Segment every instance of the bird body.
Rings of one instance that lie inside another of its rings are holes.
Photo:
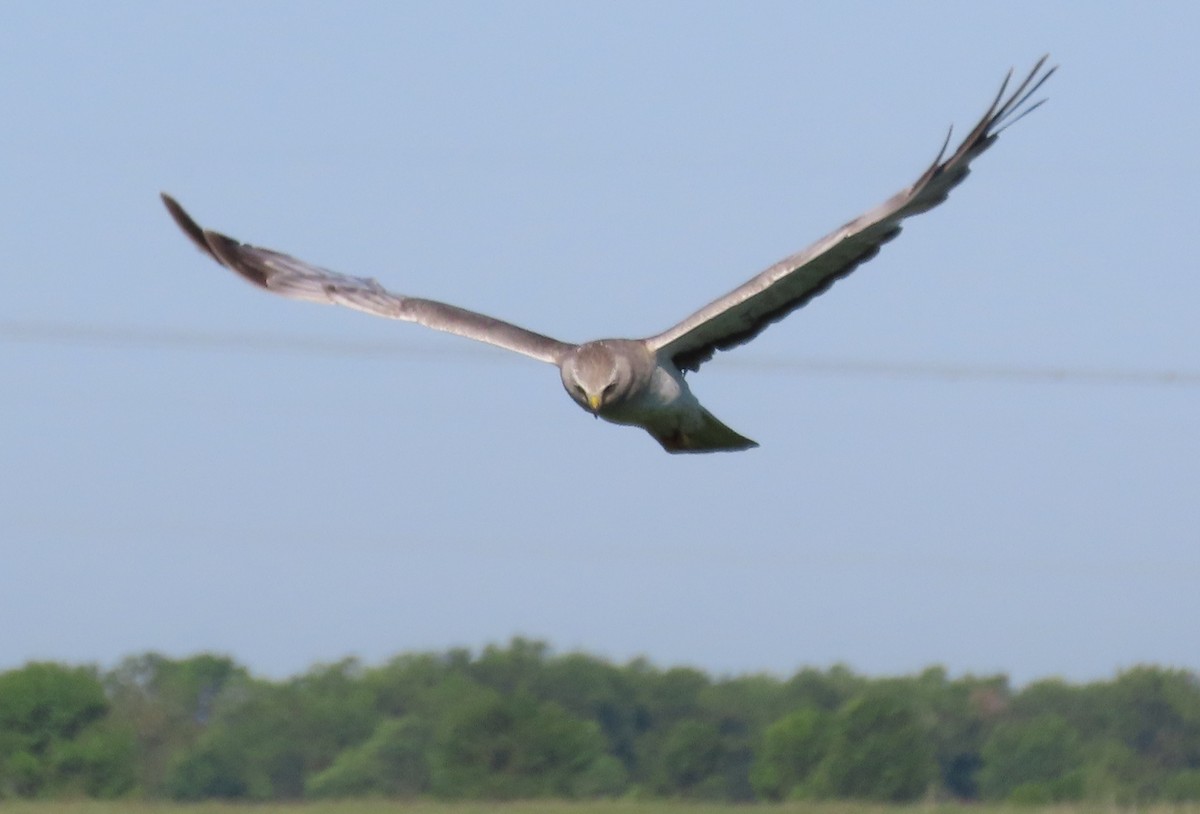
[[[570,349],[559,365],[565,390],[581,407],[610,422],[643,427],[669,452],[737,450],[753,447],[758,444],[729,429],[702,407],[688,386],[682,373],[668,356],[652,352],[646,340],[608,339],[584,343]]]
[[[643,339],[607,339],[577,344],[566,343],[491,317],[448,304],[395,294],[371,278],[355,277],[316,267],[285,254],[252,246],[199,226],[173,198],[163,193],[163,202],[181,230],[207,255],[259,287],[290,298],[345,306],[376,315],[415,323],[491,344],[558,366],[564,389],[584,410],[613,423],[642,427],[669,452],[735,451],[758,446],[718,421],[698,401],[683,378],[721,351],[744,344],[873,257],[900,232],[904,219],[936,207],[968,174],[971,162],[993,144],[1000,132],[1043,103],[1026,104],[1056,68],[1043,70],[1047,57],[1042,57],[1022,82],[1006,97],[1011,71],[989,109],[951,155],[943,160],[950,137],[949,133],[936,159],[913,184],[805,249],[782,260],[665,331]]]

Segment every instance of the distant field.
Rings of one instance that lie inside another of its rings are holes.
[[[803,803],[742,805],[670,802],[569,802],[545,801],[502,803],[478,802],[458,803],[372,801],[320,802],[277,804],[202,803],[180,804],[161,802],[119,801],[106,802],[94,801],[69,802],[59,801],[4,801],[0,806],[2,814],[755,814],[759,812],[766,814],[1112,814],[1135,811],[1139,814],[1200,814],[1200,805],[1167,805],[1135,808],[1115,805],[1066,805],[1049,807],[986,805],[931,805],[891,806],[845,803]]]

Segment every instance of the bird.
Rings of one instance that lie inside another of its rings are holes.
[[[1029,101],[1058,67],[1046,67],[1047,55],[1006,95],[1014,74],[1010,69],[986,113],[947,158],[952,126],[934,160],[911,185],[802,250],[781,260],[661,333],[641,339],[611,338],[574,344],[555,339],[498,319],[448,304],[390,292],[373,278],[352,276],[317,267],[287,254],[250,245],[198,225],[176,200],[164,192],[161,199],[175,222],[202,252],[258,287],[287,298],[338,305],[470,338],[557,366],[567,395],[588,413],[613,423],[644,428],[669,454],[748,450],[759,445],[725,425],[700,404],[684,376],[697,371],[718,352],[745,344],[869,260],[901,232],[902,221],[940,205],[967,176],[972,162],[992,145],[1002,131],[1047,101]]]

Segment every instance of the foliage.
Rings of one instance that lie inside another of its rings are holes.
[[[554,655],[544,643],[516,638],[506,647],[402,655],[375,668],[351,660],[320,666],[282,682],[257,679],[227,657],[206,654],[178,660],[151,653],[124,660],[110,671],[35,662],[0,675],[0,798],[143,797],[147,799],[281,801],[356,797],[478,799],[644,797],[715,801],[853,799],[883,803],[931,799],[1045,804],[1089,800],[1108,806],[1200,802],[1200,682],[1190,672],[1138,666],[1107,682],[1076,685],[1048,679],[1014,691],[1003,676],[950,678],[939,667],[905,678],[869,679],[838,665],[827,670],[805,669],[786,679],[757,675],[717,679],[692,668],[659,669],[642,658],[618,665],[580,653]]]
[[[466,705],[449,713],[436,739],[432,752],[432,789],[438,796],[507,799],[553,796],[566,797],[576,796],[578,783],[604,751],[604,741],[597,723],[579,720],[553,701],[542,702],[525,693],[505,697],[493,690],[482,691]]]
[[[834,718],[830,745],[819,767],[822,778],[831,796],[887,802],[909,802],[922,796],[934,781],[937,770],[931,737],[924,727],[909,696],[901,687],[884,685],[870,688],[844,705]]]
[[[116,797],[133,787],[131,737],[119,722],[106,720],[109,705],[96,672],[89,668],[70,668],[50,663],[32,663],[20,669],[0,674],[0,797],[36,797],[85,794],[96,797]]]
[[[830,715],[818,709],[806,707],[791,712],[766,728],[758,755],[750,775],[750,781],[756,794],[763,799],[779,800],[789,796],[804,796],[803,789],[827,751],[830,733]]]
[[[180,753],[193,745],[210,722],[219,702],[228,703],[238,695],[233,689],[248,680],[245,671],[227,658],[210,655],[201,655],[181,660],[170,660],[154,652],[125,659],[103,679],[111,707],[111,717],[121,722],[131,734],[134,751],[134,770],[138,784],[147,795],[160,796],[166,792],[168,772],[172,762]]]
[[[1082,742],[1077,731],[1060,715],[1044,713],[1030,719],[1004,722],[996,727],[983,748],[983,768],[980,774],[981,793],[988,799],[1006,799],[1029,803],[1044,803],[1078,798],[1080,777],[1078,773],[1083,763]]]
[[[311,776],[306,783],[306,796],[340,798],[369,795],[381,795],[394,798],[412,798],[427,792],[430,787],[430,770],[427,756],[432,738],[429,725],[417,715],[413,714],[398,718],[386,718],[381,721],[369,739],[361,744],[342,750],[329,767]]]

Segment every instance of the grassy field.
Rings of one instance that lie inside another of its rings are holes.
[[[612,801],[604,802],[575,802],[541,801],[500,803],[478,802],[450,803],[387,801],[357,801],[274,804],[207,803],[185,804],[128,801],[4,801],[0,806],[2,814],[758,814],[933,814],[1112,814],[1136,811],[1148,814],[1200,814],[1200,805],[1155,806],[1136,809],[1095,804],[1045,807],[1029,806],[975,805],[970,806],[918,804],[909,806],[889,806],[847,803],[802,803],[742,805],[701,803]]]

